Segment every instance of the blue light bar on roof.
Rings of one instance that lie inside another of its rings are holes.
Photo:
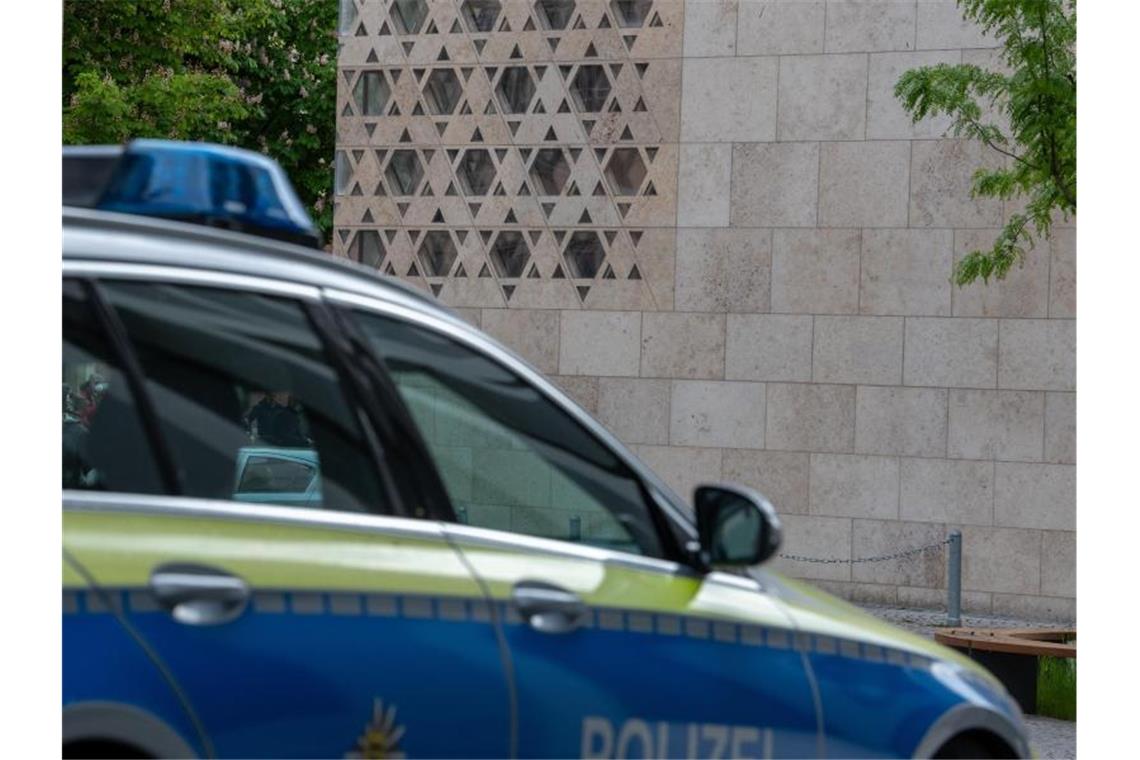
[[[277,162],[256,152],[214,144],[144,139],[129,142],[96,207],[108,211],[159,217],[230,229],[320,248],[320,234],[302,205],[286,175]]]

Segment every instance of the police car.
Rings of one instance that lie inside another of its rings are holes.
[[[150,142],[128,145],[106,188],[92,209],[64,208],[63,305],[64,452],[63,531],[63,751],[65,756],[920,757],[1029,756],[1021,713],[997,680],[968,659],[878,621],[831,596],[762,568],[781,542],[778,517],[763,496],[742,487],[710,484],[683,500],[585,411],[520,358],[419,291],[308,248],[246,234],[264,222],[274,238],[311,239],[312,225],[289,206],[293,191],[262,175],[267,161],[227,149]],[[80,394],[94,376],[102,382],[100,394]]]

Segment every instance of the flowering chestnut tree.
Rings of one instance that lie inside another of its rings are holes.
[[[332,157],[335,150],[335,100],[337,4],[324,0],[64,0],[63,131],[65,144],[117,143],[136,137],[200,140],[236,145],[265,153],[281,162],[326,238],[331,227]]]

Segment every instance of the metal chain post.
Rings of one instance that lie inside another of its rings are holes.
[[[847,559],[829,558],[816,558],[785,554],[779,554],[781,558],[794,561],[821,564],[854,564],[885,561],[898,559],[923,553],[931,550],[940,548],[951,543],[952,536],[942,540],[918,547],[890,554],[868,557]]]
[[[952,530],[945,539],[921,546],[888,554],[850,559],[830,558],[818,558],[787,554],[779,554],[780,559],[817,564],[856,564],[889,561],[918,555],[933,550],[940,550],[945,546],[949,546],[948,557],[948,578],[947,625],[955,627],[961,625],[961,560],[962,536],[960,530]]]

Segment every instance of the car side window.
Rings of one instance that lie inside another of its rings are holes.
[[[123,325],[144,374],[146,388],[180,476],[183,494],[196,497],[361,512],[385,512],[379,480],[355,407],[351,405],[301,304],[289,299],[241,291],[156,283],[106,282],[101,288]],[[299,477],[298,467],[313,476]]]
[[[460,521],[476,526],[558,539],[651,556],[662,556],[662,549],[643,487],[636,475],[606,446],[528,383],[486,356],[436,332],[392,319],[363,313],[358,316],[363,329],[384,362],[425,441]]]
[[[63,489],[122,491],[150,494],[164,494],[164,485],[125,377],[81,285],[77,281],[64,279],[63,283],[62,340],[63,409],[62,448],[62,485]]]

